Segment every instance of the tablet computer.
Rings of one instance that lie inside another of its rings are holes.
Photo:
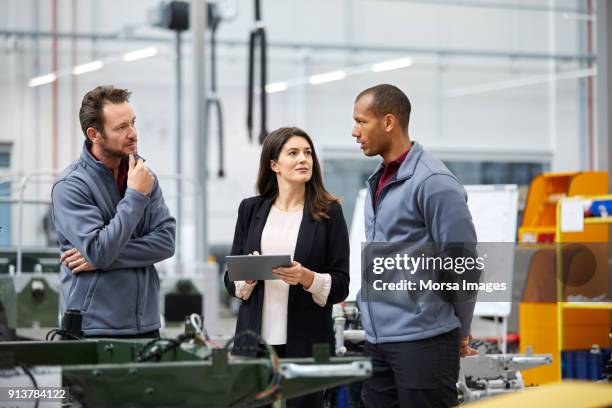
[[[291,256],[287,255],[235,255],[225,257],[228,269],[228,276],[230,281],[247,280],[268,280],[279,279],[272,273],[272,269],[278,267],[287,267],[292,265]]]

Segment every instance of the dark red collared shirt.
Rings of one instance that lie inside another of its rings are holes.
[[[377,207],[378,198],[380,193],[384,186],[390,183],[395,177],[400,167],[407,155],[410,149],[408,149],[397,158],[385,165],[383,162],[383,172],[378,182],[378,185],[375,194],[374,207]]]
[[[129,163],[128,159],[123,159],[119,167],[118,175],[115,177],[118,190],[122,199],[125,194],[127,187],[127,183]],[[87,148],[89,152],[96,160],[101,161],[93,153],[91,150],[91,147],[88,146]],[[111,172],[112,174],[112,169],[109,169]]]
[[[124,197],[127,187],[127,183],[129,164],[129,160],[123,159],[119,167],[119,171],[116,180],[118,189],[122,198]]]

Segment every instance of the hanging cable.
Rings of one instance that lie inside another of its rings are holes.
[[[39,390],[39,386],[34,375],[28,366],[24,364],[19,363],[18,366],[22,368],[23,372],[28,376],[35,390]],[[38,408],[39,406],[40,398],[37,397],[33,407]]]
[[[260,96],[260,109],[261,117],[260,124],[259,143],[262,144],[267,134],[266,121],[267,123],[267,100],[265,87],[267,80],[267,43],[265,30],[265,26],[261,17],[261,7],[260,0],[255,0],[254,4],[255,10],[255,28],[251,31],[249,41],[249,58],[248,81],[247,110],[247,126],[249,141],[253,141],[253,118],[255,85],[255,49],[259,44],[260,78],[259,88]]]
[[[222,107],[218,92],[217,84],[216,39],[216,32],[223,17],[220,11],[217,3],[207,3],[207,12],[208,24],[211,32],[210,38],[211,66],[211,90],[206,100],[206,104],[205,108],[207,120],[206,119],[207,126],[210,126],[211,109],[216,109],[216,114],[218,130],[219,156],[219,162],[218,177],[224,177],[224,132]]]

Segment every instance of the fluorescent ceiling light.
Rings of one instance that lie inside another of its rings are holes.
[[[125,53],[122,58],[123,61],[128,62],[155,56],[158,52],[157,48],[153,47],[149,47],[143,49]]]
[[[445,97],[448,98],[458,97],[505,90],[528,86],[531,86],[555,81],[573,79],[584,78],[597,75],[597,68],[589,68],[591,69],[578,70],[539,75],[524,77],[514,78],[497,82],[487,83],[459,88],[449,90],[445,92]]]
[[[266,84],[265,89],[267,93],[271,93],[282,92],[288,90],[289,86],[287,82],[278,82],[274,83]]]
[[[370,69],[374,72],[380,72],[398,69],[408,67],[412,65],[412,60],[409,58],[400,58],[402,59],[391,60],[373,64]]]
[[[315,85],[335,81],[344,79],[347,75],[345,71],[339,70],[338,71],[334,71],[322,74],[314,75],[309,78],[309,84]]]
[[[75,66],[72,71],[73,75],[78,75],[89,72],[101,69],[104,65],[104,64],[101,60],[97,60],[84,64]]]
[[[29,87],[34,87],[53,82],[57,79],[57,77],[55,73],[50,73],[48,74],[32,78],[29,82]]]

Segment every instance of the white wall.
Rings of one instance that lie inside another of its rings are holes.
[[[410,134],[429,148],[468,151],[486,149],[499,152],[528,150],[552,155],[552,171],[580,170],[584,130],[579,126],[578,80],[557,81],[555,143],[549,139],[549,87],[548,83],[453,98],[444,97],[445,92],[456,88],[547,74],[548,61],[457,56],[439,58],[430,53],[409,53],[415,62],[411,68],[383,73],[355,75],[338,82],[269,95],[269,130],[285,125],[303,126],[313,137],[320,151],[330,147],[356,151],[356,146],[350,135],[352,124],[352,106],[355,95],[366,87],[383,82],[396,84],[407,93],[413,104]],[[548,54],[549,13],[434,5],[411,1],[265,0],[263,12],[270,42],[325,44],[350,44],[355,46],[484,51]],[[140,152],[158,174],[174,174],[175,93],[173,43],[139,43],[127,40],[113,42],[78,40],[78,63],[82,63],[153,45],[160,49],[159,56],[132,63],[116,63],[77,78],[76,105],[72,99],[71,76],[59,78],[59,161],[62,168],[72,161],[82,142],[77,115],[80,98],[88,90],[100,84],[113,84],[131,89],[138,118]],[[230,243],[239,200],[253,194],[260,147],[247,142],[245,121],[247,64],[245,47],[219,47],[219,85],[225,111],[226,147],[226,179],[217,179],[217,139],[212,135],[209,144],[209,240],[214,243]],[[34,75],[34,40],[0,37],[0,124],[0,141],[14,142],[13,172],[27,172],[51,166],[51,85],[28,89],[27,83]],[[389,52],[300,51],[308,56],[304,60],[296,50],[270,49],[269,83],[354,65],[406,56]],[[162,30],[147,28],[146,12],[157,1],[78,0],[78,32],[112,33],[134,25],[138,34],[158,36],[169,35]],[[193,175],[193,79],[190,43],[186,43],[184,65],[183,169]],[[0,29],[33,30],[33,0],[7,0],[0,2]],[[554,16],[556,54],[578,54],[578,22],[559,13]],[[222,25],[219,38],[245,41],[253,24],[252,0],[240,0],[238,18]],[[70,0],[59,0],[59,31],[70,31]],[[50,39],[40,40],[40,73],[50,72]],[[62,69],[71,67],[71,41],[59,40],[59,64]],[[50,1],[40,0],[40,30],[50,30]],[[28,217],[27,242],[38,242],[37,214]],[[193,222],[191,200],[185,198],[185,224]],[[503,1],[520,5],[547,5],[547,1]],[[561,70],[578,69],[576,62],[559,62]],[[577,1],[558,1],[556,7],[576,8]],[[36,91],[40,96],[38,124],[34,120]],[[163,183],[171,205],[172,183]],[[41,137],[34,139],[38,128]],[[41,195],[49,194],[43,187]]]

